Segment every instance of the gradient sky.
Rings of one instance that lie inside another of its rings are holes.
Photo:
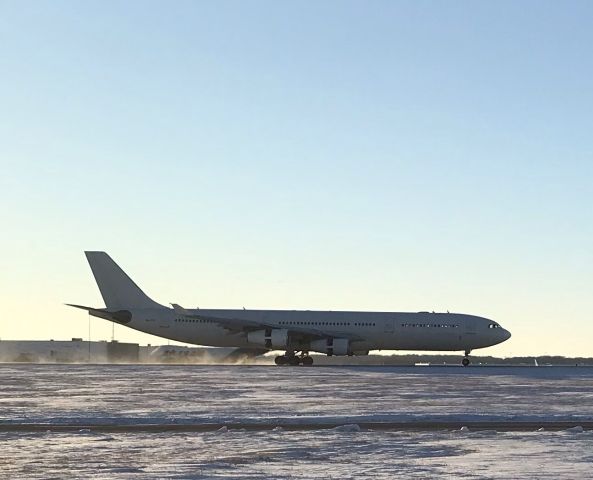
[[[0,337],[7,340],[87,337],[87,315],[62,305],[67,302],[104,306],[82,251],[107,250],[150,296],[161,303],[176,302],[185,306],[410,311],[428,310],[472,313],[493,318],[514,333],[511,341],[479,352],[496,355],[553,354],[593,356],[593,3],[589,1],[411,1],[258,1],[0,2],[0,250]],[[161,340],[116,326],[117,339],[164,344]],[[92,338],[110,339],[111,324],[93,319]]]

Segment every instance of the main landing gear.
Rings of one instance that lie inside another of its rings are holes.
[[[469,355],[471,352],[471,350],[466,350],[465,352],[465,356],[462,361],[462,365],[465,367],[469,366],[471,362],[470,363]]]
[[[287,351],[284,355],[280,355],[275,358],[275,365],[285,365],[296,366],[300,365],[307,366],[313,366],[313,357],[309,356],[308,352],[304,351],[299,355],[296,355],[294,351]]]

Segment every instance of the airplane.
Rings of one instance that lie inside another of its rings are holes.
[[[372,350],[464,351],[462,366],[470,365],[469,356],[472,350],[499,344],[511,338],[511,333],[495,321],[479,316],[456,313],[419,312],[415,313],[391,312],[226,309],[186,309],[175,303],[169,308],[158,303],[147,296],[107,253],[100,251],[86,251],[86,256],[105,304],[107,308],[96,308],[73,304],[66,305],[85,310],[90,315],[111,321],[139,331],[186,343],[219,347],[235,347],[261,353],[278,349],[286,353],[275,357],[276,365],[311,366],[313,362],[310,352],[340,356],[367,355]]]

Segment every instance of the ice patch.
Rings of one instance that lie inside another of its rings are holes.
[[[332,428],[331,430],[335,432],[348,433],[360,432],[361,430],[360,426],[357,424],[345,424],[347,425],[343,425]]]
[[[144,471],[140,468],[134,467],[115,467],[110,470],[110,473],[115,474],[120,474],[137,473],[141,473]]]
[[[569,428],[565,431],[567,432],[572,433],[583,433],[584,431],[583,427],[581,426],[574,426],[576,427]]]

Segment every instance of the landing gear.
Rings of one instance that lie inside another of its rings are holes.
[[[288,363],[288,359],[285,355],[275,356],[275,364],[281,366],[281,365],[285,365]]]
[[[297,355],[293,352],[287,351],[284,355],[280,355],[275,358],[275,364],[281,366],[285,365],[296,366],[300,365],[307,366],[313,366],[313,358],[309,356],[308,352],[302,352],[301,355]]]
[[[295,355],[288,357],[288,364],[292,366],[298,366],[300,363],[300,358]]]
[[[472,352],[469,350],[467,350],[464,352],[465,356],[462,361],[462,365],[465,367],[469,366],[471,362],[470,363],[469,354]]]
[[[313,358],[308,355],[303,355],[301,358],[302,365],[305,366],[312,366],[313,364]]]

